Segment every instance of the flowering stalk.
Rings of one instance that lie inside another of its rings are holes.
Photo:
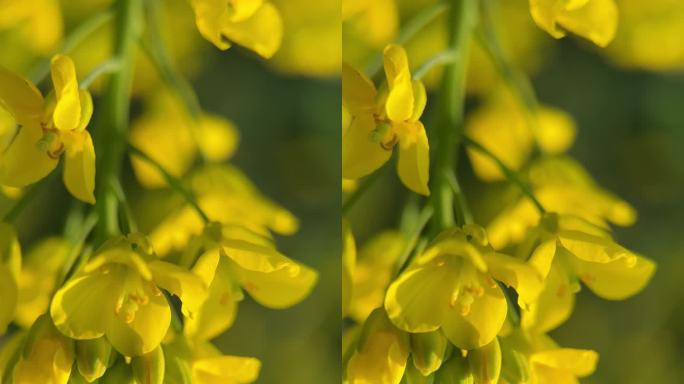
[[[116,192],[112,186],[112,180],[118,180],[123,159],[125,144],[123,140],[128,127],[129,113],[133,67],[134,45],[139,33],[142,10],[142,2],[135,0],[123,0],[117,3],[115,31],[116,39],[114,49],[114,54],[121,64],[121,69],[111,76],[110,82],[104,98],[102,119],[99,126],[96,139],[98,157],[97,204],[100,220],[98,227],[98,238],[102,241],[111,236],[119,233],[118,213],[118,200]]]
[[[465,76],[469,47],[477,12],[477,0],[452,0],[449,16],[449,50],[457,52],[462,59],[454,61],[447,66],[443,77],[442,90],[441,121],[433,135],[431,143],[435,145],[435,162],[433,175],[432,194],[432,202],[435,213],[434,222],[436,232],[454,225],[453,192],[449,179],[456,165],[456,150],[460,144],[463,127],[463,120],[465,89]]]

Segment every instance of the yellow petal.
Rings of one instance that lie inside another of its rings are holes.
[[[114,316],[114,309],[121,290],[120,276],[116,275],[100,273],[93,273],[71,279],[61,288],[55,294],[50,307],[50,314],[55,325],[63,334],[74,339],[93,339],[103,336],[110,317]],[[84,311],[83,308],[100,308],[100,310],[94,310]]]
[[[288,258],[271,248],[260,246],[237,240],[224,240],[222,244],[224,252],[233,263],[235,274],[241,285],[257,302],[270,308],[287,308],[303,300],[310,292],[317,280],[317,273],[313,270]]]
[[[15,278],[8,267],[3,264],[0,264],[0,335],[4,334],[7,327],[14,317],[17,304],[18,294],[18,287]]]
[[[438,259],[426,265],[410,268],[401,274],[389,287],[386,294],[384,306],[390,319],[398,328],[410,332],[427,332],[437,330],[446,319],[451,298],[459,274],[458,269],[442,259]]]
[[[53,116],[53,120],[55,125],[58,129],[68,131],[76,129],[80,126],[81,116],[81,108],[80,95],[75,66],[72,60],[67,56],[57,54],[51,59],[51,74],[56,96],[56,103]]]
[[[342,254],[342,315],[346,316],[349,311],[352,298],[353,276],[356,260],[356,247],[352,231],[351,230],[347,221],[343,219],[342,226],[342,237],[343,241]]]
[[[283,33],[283,22],[280,14],[276,7],[270,3],[264,3],[252,17],[240,22],[228,22],[223,26],[221,34],[230,41],[249,49],[267,59],[272,57],[280,47]]]
[[[415,333],[410,335],[411,352],[413,364],[421,373],[424,376],[428,376],[439,369],[444,359],[447,346],[447,340],[440,331],[434,331],[425,333]]]
[[[530,362],[534,364],[540,364],[568,372],[580,377],[584,377],[590,375],[595,371],[598,360],[598,355],[595,351],[578,349],[564,348],[550,350],[537,352],[534,352],[530,358]]]
[[[565,0],[530,0],[530,7],[533,18],[540,27],[556,38],[560,38],[565,35],[565,31],[569,31],[590,40],[599,46],[606,47],[613,39],[617,29],[618,11],[614,0],[593,0],[569,3]]]
[[[578,231],[561,231],[558,236],[560,244],[575,257],[586,261],[604,263],[612,261],[619,258],[627,258],[629,259],[635,257],[630,252],[618,245],[609,238],[601,237]]]
[[[413,131],[415,136],[407,139],[400,138],[399,158],[397,167],[399,176],[404,185],[415,192],[427,196],[430,194],[428,186],[429,178],[429,145],[425,129],[421,122],[416,122]]]
[[[515,289],[518,294],[518,302],[521,307],[525,308],[537,298],[543,286],[540,274],[532,267],[521,260],[503,254],[491,252],[484,255],[489,271],[494,278]]]
[[[384,50],[384,66],[389,88],[389,93],[387,97],[385,108],[388,117],[393,121],[398,122],[405,121],[413,116],[415,99],[414,101],[413,85],[409,68],[406,52],[401,46],[390,44]]]
[[[207,114],[203,114],[195,128],[195,136],[199,149],[207,160],[213,162],[221,162],[230,158],[238,147],[239,135],[237,130],[232,122],[219,116]]]
[[[180,299],[182,303],[182,311],[185,316],[192,317],[199,309],[207,294],[207,287],[200,277],[178,266],[167,262],[157,261],[151,261],[149,265],[155,284],[161,288],[166,290]]]
[[[261,7],[265,0],[252,0],[228,1],[226,5],[226,0],[221,0],[220,3],[223,3],[223,7],[227,7],[228,9],[229,16],[232,21],[240,21],[245,20],[249,18]],[[216,2],[211,0],[210,0],[210,2]]]
[[[33,121],[21,127],[17,135],[14,140],[4,153],[0,162],[0,184],[16,187],[22,187],[35,182],[41,179],[51,172],[57,166],[57,159],[50,158],[46,153],[38,148],[38,143],[42,136],[42,130],[38,121]]]
[[[352,356],[347,365],[346,376],[349,384],[399,384],[404,373],[409,354],[409,345],[407,337],[392,325],[382,309],[378,309],[369,316],[364,325],[362,339],[359,343],[357,350]]]
[[[260,361],[254,358],[234,356],[217,356],[219,357],[204,358],[195,360],[192,365],[193,383],[204,384],[245,384],[254,382],[258,377],[261,366]]]
[[[0,66],[0,84],[3,84],[0,88],[0,107],[4,107],[14,118],[18,124],[25,125],[31,122],[38,122],[42,116],[43,98],[40,92],[32,83],[22,77],[15,74]]]
[[[184,334],[194,339],[207,340],[215,337],[227,330],[233,323],[237,312],[237,303],[239,293],[234,286],[234,278],[231,274],[229,261],[221,255],[217,249],[206,253],[199,258],[193,270],[196,275],[200,277],[207,288],[206,297],[200,309],[190,317],[185,317]]]
[[[443,318],[442,330],[448,339],[457,347],[469,350],[482,347],[492,342],[503,326],[507,312],[507,304],[506,299],[498,285],[491,285],[484,283],[481,287],[485,290],[482,296],[474,298],[468,312],[464,315],[458,305],[448,306],[448,311]]]
[[[530,305],[529,311],[522,311],[522,315],[521,324],[523,328],[538,333],[544,333],[556,328],[570,317],[574,306],[575,296],[571,282],[567,273],[560,266],[557,261],[552,266],[548,275],[546,278],[544,287],[536,302]]]
[[[596,263],[573,258],[571,260],[577,275],[582,281],[586,285],[596,294],[604,299],[615,300],[622,300],[634,295],[643,289],[648,283],[655,272],[656,266],[654,262],[648,259],[638,255],[633,255],[635,258],[620,258],[607,263]]]
[[[82,150],[72,151],[66,151],[63,179],[66,187],[72,195],[80,200],[91,204],[95,204],[94,188],[95,190],[95,175],[96,169],[95,164],[96,160],[94,147],[90,133],[83,131],[84,139]]]
[[[125,322],[120,316],[111,316],[107,325],[106,334],[108,339],[116,350],[125,356],[133,357],[142,355],[150,352],[157,348],[166,334],[171,321],[171,314],[169,304],[162,293],[158,292],[157,294],[147,296],[149,300],[146,304],[139,304],[133,320],[129,323]]]
[[[63,336],[54,326],[46,314],[35,322],[30,331],[22,354],[13,370],[13,383],[20,384],[48,383],[53,384],[66,384],[70,376],[74,358],[74,350],[73,341]]]
[[[380,143],[376,142],[371,139],[371,134],[376,128],[375,121],[372,114],[363,114],[355,117],[351,124],[343,135],[342,142],[342,177],[349,179],[356,179],[368,175],[383,165],[390,157],[392,152],[381,147]]]
[[[79,340],[75,343],[76,349],[76,353],[77,367],[79,372],[88,382],[92,382],[103,376],[108,366],[112,348],[108,340],[104,337],[90,340]]]
[[[372,112],[375,108],[375,99],[377,95],[376,89],[373,83],[362,73],[347,63],[343,63],[342,68],[342,96],[343,104],[352,115],[355,116],[365,112],[366,113]]]

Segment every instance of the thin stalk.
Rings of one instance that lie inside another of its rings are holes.
[[[112,186],[116,193],[119,200],[123,222],[125,225],[124,232],[129,233],[138,232],[138,227],[133,215],[133,212],[127,199],[123,187],[120,182],[116,179],[115,185]]]
[[[393,43],[403,45],[428,25],[448,10],[449,6],[446,2],[436,2],[438,3],[424,9],[408,21],[407,21],[399,32]],[[367,73],[371,74],[371,78],[376,80],[381,74],[382,66],[383,62],[382,53],[376,55],[367,69]]]
[[[197,96],[192,86],[176,67],[171,59],[161,34],[161,27],[159,13],[159,0],[151,0],[146,2],[148,26],[147,34],[148,38],[141,41],[142,48],[149,58],[155,67],[163,82],[176,93],[183,103],[188,113],[193,120],[198,120],[201,115],[201,107]]]
[[[68,54],[94,32],[113,18],[115,13],[113,8],[108,8],[100,12],[87,19],[74,29],[65,37],[61,46],[55,53]],[[40,61],[31,72],[29,78],[36,84],[40,83],[46,78],[50,71],[50,66],[51,56]]]
[[[501,159],[482,145],[469,137],[463,135],[463,140],[467,146],[468,146],[494,161],[497,166],[507,179],[510,182],[516,185],[521,191],[535,206],[539,212],[542,215],[546,212],[543,206],[536,197],[532,189],[521,177],[517,172],[506,166]]]
[[[367,177],[362,181],[360,186],[354,190],[350,196],[345,200],[342,206],[342,215],[348,214],[351,209],[375,182],[379,179],[381,174],[379,169],[372,174]]]
[[[481,5],[482,15],[477,33],[478,41],[490,58],[501,78],[504,82],[519,98],[525,108],[525,117],[533,132],[539,131],[536,115],[539,108],[539,103],[530,80],[512,63],[510,59],[505,53],[501,45],[493,18],[493,7],[492,0],[482,0]]]
[[[120,60],[117,58],[113,58],[102,63],[89,72],[79,83],[81,89],[88,89],[96,79],[103,75],[108,74],[112,74],[120,70],[122,66]]]
[[[424,63],[414,72],[413,77],[414,80],[421,80],[432,69],[438,66],[453,63],[460,59],[458,52],[450,50],[446,50],[438,53],[433,56]]]
[[[98,155],[97,202],[96,206],[100,219],[98,227],[98,242],[102,242],[107,238],[120,233],[118,214],[118,197],[112,187],[112,181],[119,179],[123,162],[125,144],[124,139],[127,135],[130,113],[129,113],[134,62],[135,44],[141,31],[142,1],[138,0],[120,0],[115,3],[116,11],[114,57],[120,61],[121,69],[112,75],[103,102],[103,110],[96,137],[96,148]]]
[[[15,203],[10,210],[6,213],[2,219],[3,222],[9,223],[13,223],[30,203],[32,202],[37,195],[39,191],[55,177],[56,172],[54,170],[51,174],[29,187],[23,194]]]
[[[474,222],[472,214],[466,199],[459,182],[455,174],[449,174],[449,181],[453,192],[456,199],[456,203],[459,209],[456,211],[459,215],[459,222],[466,224],[473,224]]]
[[[449,15],[449,51],[457,52],[461,60],[457,60],[447,66],[443,78],[441,92],[440,120],[432,137],[431,143],[435,149],[433,174],[431,188],[431,198],[435,214],[433,220],[435,233],[454,225],[453,193],[449,178],[454,174],[457,163],[457,150],[461,143],[463,124],[467,57],[469,57],[470,42],[477,15],[477,0],[449,0],[451,4]]]
[[[78,233],[74,233],[72,245],[73,247],[67,256],[66,261],[61,271],[61,277],[57,280],[61,283],[55,286],[58,288],[62,286],[78,268],[80,264],[79,259],[84,260],[88,257],[93,248],[83,246],[87,238],[94,228],[98,220],[97,215],[95,211],[91,211],[81,224]]]
[[[209,217],[199,205],[196,198],[192,192],[183,185],[182,181],[169,173],[163,166],[136,147],[129,143],[129,152],[153,167],[159,172],[171,188],[183,196],[186,200],[200,216],[205,223],[209,223],[210,221]]]

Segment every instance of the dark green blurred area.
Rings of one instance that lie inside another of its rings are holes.
[[[684,126],[684,74],[661,74],[619,70],[590,49],[572,41],[563,41],[549,58],[549,62],[534,81],[541,101],[566,109],[578,121],[579,131],[577,141],[571,152],[592,174],[600,184],[633,204],[640,215],[634,227],[615,229],[615,237],[623,245],[655,260],[659,267],[649,286],[637,296],[622,302],[609,302],[598,298],[585,289],[578,297],[576,309],[570,321],[552,334],[562,345],[596,349],[601,356],[597,372],[585,383],[684,383],[684,367],[681,363],[684,355]]]
[[[319,270],[319,281],[311,296],[295,307],[285,310],[269,310],[247,299],[240,304],[237,320],[231,329],[214,342],[225,352],[259,357],[264,365],[258,383],[336,383],[340,376],[340,249],[340,121],[341,89],[338,81],[309,79],[278,74],[238,49],[214,55],[196,84],[202,105],[208,110],[228,117],[236,123],[241,133],[241,143],[234,163],[244,171],[266,195],[293,212],[300,220],[301,229],[294,236],[279,238],[277,242],[280,249],[286,254]]]

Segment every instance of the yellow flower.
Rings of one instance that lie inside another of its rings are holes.
[[[414,261],[388,288],[385,300],[385,307],[390,318],[397,327],[408,332],[427,332],[441,329],[451,343],[461,349],[470,350],[479,348],[490,343],[502,328],[507,312],[507,303],[503,293],[496,280],[515,288],[518,293],[518,303],[524,308],[534,301],[541,287],[539,276],[534,269],[519,260],[493,251],[487,241],[483,228],[468,224],[461,229],[453,229],[442,233],[426,251],[417,257]]]
[[[568,31],[588,39],[597,45],[603,47],[607,46],[613,39],[617,30],[618,10],[614,0],[530,0],[530,10],[533,18],[537,25],[555,38],[563,38]]]
[[[269,58],[273,56],[280,46],[283,32],[282,20],[279,12],[274,5],[267,1],[261,0],[190,0],[195,13],[197,27],[201,34],[221,50],[228,49],[233,42],[243,46],[255,52],[265,58]]]
[[[522,376],[527,378],[524,382],[532,384],[560,383],[579,384],[579,378],[591,375],[595,370],[598,359],[598,355],[595,351],[589,350],[559,347],[551,338],[542,334],[537,335],[518,330],[501,339],[503,354],[503,366],[502,379],[507,383],[522,382]]]
[[[54,92],[50,93],[45,101],[35,86],[26,80],[0,67],[0,106],[5,107],[13,116],[17,125],[17,134],[4,151],[0,166],[0,183],[16,187],[21,187],[32,183],[44,177],[56,167],[59,157],[64,153],[64,184],[73,196],[88,203],[94,203],[95,171],[95,153],[91,137],[86,129],[93,112],[92,98],[87,90],[79,89],[74,64],[67,56],[55,55],[51,63]]]
[[[391,42],[397,34],[399,27],[399,10],[394,0],[378,0],[374,1],[354,0],[342,0],[342,51],[345,62],[360,66],[368,62],[368,59],[385,45]]]
[[[56,292],[49,311],[57,328],[68,337],[79,340],[97,339],[105,335],[114,348],[124,356],[138,356],[148,353],[157,348],[169,327],[171,316],[169,304],[160,290],[162,288],[179,297],[183,303],[182,312],[189,317],[198,311],[207,288],[198,277],[176,265],[154,259],[149,246],[137,235],[129,235],[129,238],[117,237],[104,244],[90,262],[77,274]]]
[[[74,348],[73,341],[63,335],[56,329],[48,315],[44,314],[36,320],[29,332],[21,354],[13,370],[13,384],[32,384],[36,383],[57,384],[66,384],[70,376],[74,359]]]
[[[473,112],[467,119],[465,130],[468,135],[495,155],[510,169],[519,170],[526,165],[536,144],[545,154],[556,154],[565,152],[573,143],[577,130],[573,118],[563,111],[552,107],[544,106],[533,112],[528,111],[516,97],[508,89],[500,89],[492,94],[484,105]],[[474,171],[479,178],[486,181],[497,181],[505,178],[496,163],[490,158],[470,148],[467,152],[472,162]]]
[[[0,335],[4,334],[9,323],[13,320],[17,307],[20,303],[18,301],[18,283],[22,259],[21,251],[16,232],[12,226],[6,223],[0,223]]]
[[[288,258],[280,253],[270,244],[256,244],[241,238],[232,237],[234,233],[223,231],[220,224],[213,223],[207,227],[203,236],[204,246],[192,270],[205,283],[208,289],[201,306],[195,316],[186,316],[184,332],[189,337],[200,340],[208,340],[223,332],[231,326],[237,312],[237,303],[242,297],[242,290],[246,291],[258,303],[269,308],[280,309],[292,306],[303,300],[310,292],[317,280],[317,272]]]
[[[16,29],[34,53],[46,55],[55,50],[62,39],[63,29],[63,24],[59,1],[55,0],[36,0],[27,2],[10,0],[0,0],[0,7],[3,11],[0,15],[0,32],[9,29]]]
[[[644,288],[655,272],[655,263],[622,247],[615,242],[607,231],[580,218],[567,215],[547,214],[542,219],[538,228],[539,244],[530,258],[530,264],[547,280],[538,301],[530,306],[529,311],[523,311],[522,324],[526,329],[532,329],[536,332],[545,332],[554,328],[567,319],[571,311],[574,300],[574,293],[579,291],[579,280],[598,296],[610,300],[621,300],[634,295]]]
[[[359,253],[355,268],[353,270],[353,286],[351,303],[349,315],[360,323],[370,314],[373,309],[382,306],[384,299],[385,291],[391,280],[392,276],[395,271],[397,261],[406,247],[406,241],[400,232],[387,231],[379,234],[364,244]]]
[[[549,211],[576,216],[595,224],[604,227],[611,223],[622,226],[632,225],[636,219],[636,213],[633,207],[623,200],[600,187],[582,166],[570,157],[560,156],[556,157],[544,157],[532,163],[527,173],[534,194],[544,207]],[[501,249],[511,244],[521,241],[528,233],[530,228],[536,226],[541,216],[536,208],[527,197],[519,197],[503,209],[487,226],[490,241],[496,249]]]
[[[18,281],[19,285],[19,299],[15,319],[16,323],[21,326],[27,328],[42,314],[48,309],[50,298],[54,291],[58,276],[62,271],[63,266],[72,247],[65,239],[53,237],[44,240],[33,246],[25,256]]]
[[[426,105],[426,93],[422,82],[412,80],[408,65],[408,59],[403,48],[397,45],[388,45],[384,51],[384,64],[388,90],[379,95],[373,83],[361,73],[347,64],[343,64],[342,80],[343,84],[343,105],[351,113],[353,120],[343,133],[342,152],[342,177],[350,179],[356,179],[370,174],[389,160],[393,146],[399,145],[398,173],[401,180],[408,188],[422,195],[429,195],[428,183],[429,173],[429,146],[425,128],[419,120]]]
[[[204,112],[196,122],[185,112],[182,104],[173,96],[167,93],[162,93],[157,95],[149,102],[144,115],[134,121],[131,127],[130,140],[134,145],[163,166],[165,170],[174,176],[183,177],[193,164],[198,153],[206,160],[210,162],[221,162],[229,159],[235,152],[239,139],[239,133],[232,122],[221,117],[205,113]],[[143,186],[151,188],[166,186],[166,181],[157,169],[133,155],[131,159],[134,172]],[[168,154],[174,152],[174,157]]]
[[[619,2],[620,16],[620,26],[614,41],[603,52],[619,64],[627,67],[658,71],[679,71],[684,65],[684,3],[679,1],[663,0],[651,0],[647,1],[633,0],[623,0]],[[659,44],[652,44],[655,40]]]
[[[364,325],[356,348],[347,364],[346,371],[346,381],[350,384],[399,384],[404,374],[409,354],[409,341],[407,336],[393,325],[382,308],[378,308],[370,314]]]
[[[281,12],[284,25],[284,32],[282,44],[280,48],[269,64],[274,66],[279,70],[289,73],[300,74],[311,76],[339,76],[342,59],[342,39],[340,23],[340,5],[338,1],[282,0],[272,0]]]
[[[347,316],[352,302],[354,269],[356,264],[356,246],[352,231],[351,230],[347,221],[343,219],[342,224],[342,277],[342,317]],[[378,308],[377,304],[374,308]]]
[[[199,204],[211,220],[234,226],[239,229],[252,233],[257,237],[270,239],[270,230],[283,235],[293,234],[298,228],[298,220],[294,215],[261,194],[254,184],[239,169],[227,164],[217,164],[204,167],[196,171],[190,178],[191,189],[198,198]],[[194,209],[187,204],[173,211],[151,232],[150,237],[156,251],[161,255],[166,255],[172,251],[184,249],[191,237],[202,233],[204,224]]]

